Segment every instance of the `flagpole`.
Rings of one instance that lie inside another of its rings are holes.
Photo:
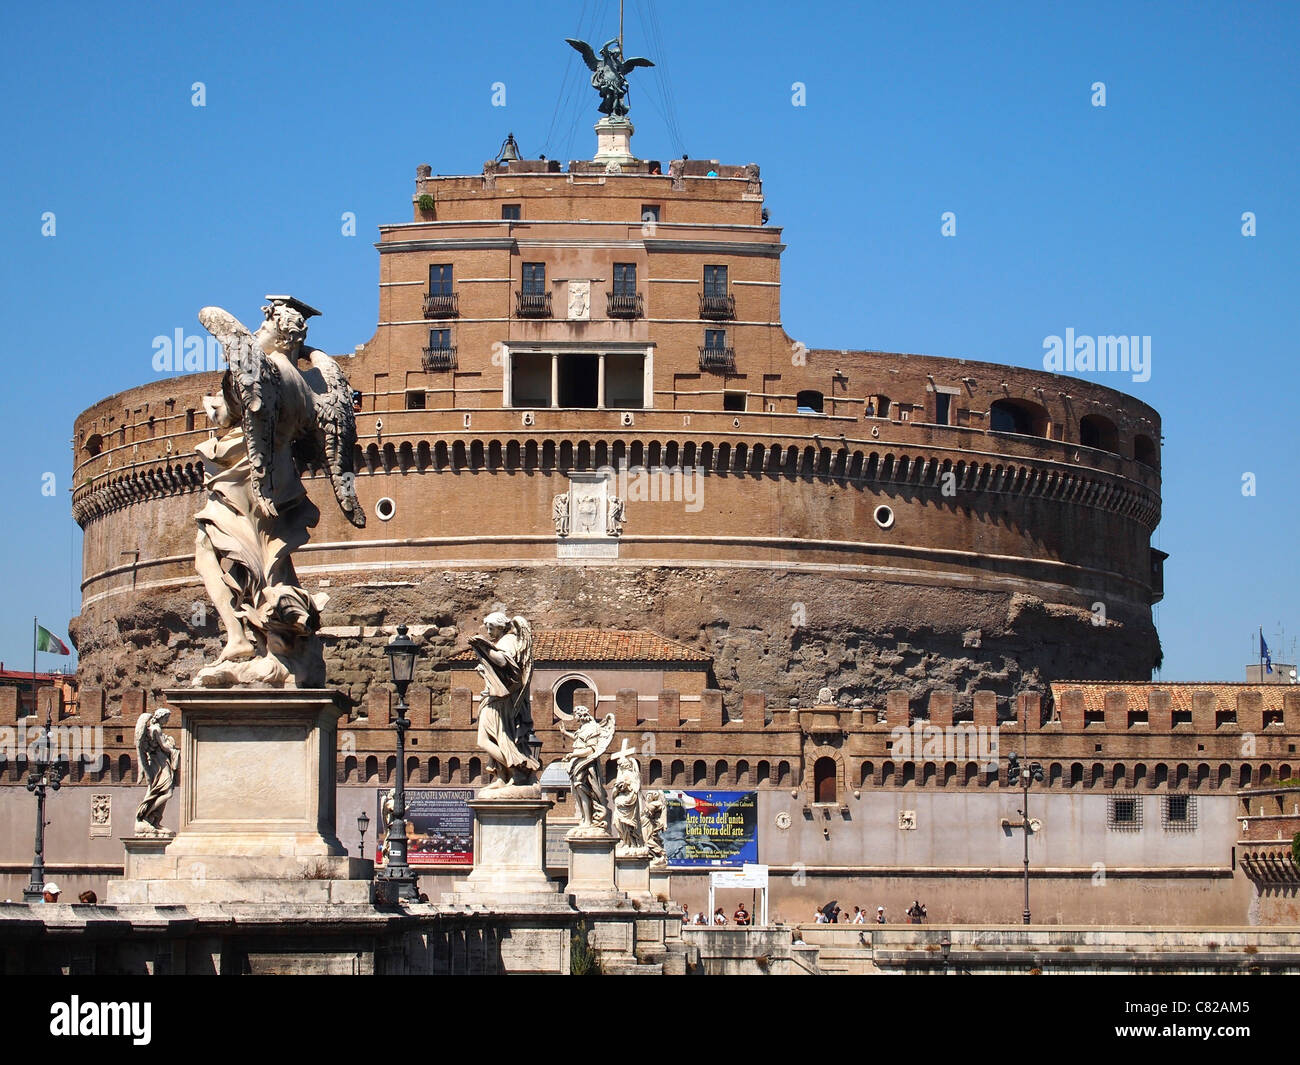
[[[32,714],[36,716],[38,703],[36,674],[37,656],[38,628],[38,618],[34,616],[33,623],[33,668],[32,675],[33,681]]]

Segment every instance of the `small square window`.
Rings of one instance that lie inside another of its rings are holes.
[[[422,410],[426,409],[426,393],[422,390],[412,390],[405,393],[405,409],[410,410]]]
[[[712,350],[722,349],[726,347],[726,330],[719,330],[707,329],[705,332],[705,348]]]
[[[724,410],[734,412],[743,412],[746,408],[746,401],[747,397],[746,393],[742,392],[729,391],[724,393]]]
[[[658,223],[661,219],[661,206],[657,204],[643,204],[641,207],[641,213],[640,217],[643,222],[653,222]]]
[[[502,220],[506,220],[517,221],[521,219],[521,204],[503,204],[501,207],[501,216]]]
[[[1124,831],[1140,831],[1142,826],[1142,801],[1140,796],[1132,795],[1119,795],[1109,797],[1107,822],[1110,829]]]
[[[1163,828],[1167,831],[1195,831],[1197,826],[1197,814],[1195,798],[1188,794],[1171,794],[1164,797],[1162,816]]]

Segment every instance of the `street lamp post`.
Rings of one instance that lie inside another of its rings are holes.
[[[1030,783],[1043,781],[1043,770],[1040,763],[1034,761],[1023,768],[1020,764],[1020,756],[1011,752],[1008,756],[1008,783],[1014,786],[1019,782],[1023,793],[1023,806],[1018,811],[1022,820],[1021,824],[1024,843],[1023,871],[1024,895],[1023,923],[1027,925],[1031,923],[1031,917],[1029,891],[1029,835],[1031,830],[1028,813],[1028,795]]]
[[[383,649],[389,660],[391,677],[397,692],[396,719],[393,724],[396,734],[397,760],[392,819],[387,830],[388,853],[384,868],[376,876],[386,889],[385,895],[389,901],[418,901],[417,877],[411,873],[407,858],[405,786],[405,733],[410,727],[405,696],[412,679],[418,646],[407,636],[407,625],[398,625],[396,637]]]
[[[30,882],[23,892],[24,902],[34,903],[43,901],[45,879],[44,854],[45,804],[47,788],[57,791],[60,787],[63,773],[62,766],[51,758],[52,718],[48,710],[43,737],[38,741],[35,762],[31,766],[26,785],[27,789],[37,796],[37,814],[34,855]]]
[[[364,860],[366,858],[365,843],[365,836],[368,829],[370,820],[366,812],[363,810],[358,817],[356,822],[360,837],[359,852],[359,857]]]

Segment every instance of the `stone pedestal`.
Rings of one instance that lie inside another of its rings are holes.
[[[669,870],[665,861],[660,860],[656,863],[652,863],[649,868],[650,893],[657,899],[661,898],[671,903]]]
[[[592,906],[609,906],[626,898],[617,886],[615,866],[616,837],[602,829],[574,828],[566,835],[569,851],[569,877],[566,890],[580,909]]]
[[[638,162],[630,150],[630,139],[635,130],[632,124],[627,118],[606,117],[597,122],[594,127],[598,140],[598,150],[592,161],[610,166],[622,167]]]
[[[655,901],[650,889],[650,860],[648,854],[624,854],[615,856],[616,881],[618,888],[632,898],[645,903],[649,903]]]
[[[335,830],[335,769],[337,720],[345,708],[340,696],[331,690],[194,688],[164,691],[167,704],[180,711],[182,735],[178,790],[171,801],[180,803],[180,830],[173,838],[131,837],[123,840],[126,851],[125,879],[108,883],[107,902],[169,904],[237,902],[369,902],[373,863],[349,857]]]
[[[454,882],[454,891],[443,896],[444,904],[496,909],[533,908],[568,908],[567,902],[545,872],[545,846],[546,814],[554,803],[541,797],[539,789],[510,789],[515,793],[499,797],[487,793],[468,802],[474,813],[474,867],[467,880]]]

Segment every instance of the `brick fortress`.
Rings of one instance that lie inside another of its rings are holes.
[[[1300,726],[1300,693],[1264,686],[1143,684],[1161,655],[1149,608],[1162,594],[1162,556],[1149,542],[1160,515],[1159,415],[1139,400],[1081,379],[986,363],[916,355],[811,349],[786,332],[780,314],[782,231],[766,224],[759,168],[699,160],[596,162],[509,159],[462,178],[418,168],[410,222],[381,227],[379,328],[344,365],[358,396],[358,490],[371,524],[357,532],[329,507],[297,566],[305,584],[331,595],[324,619],[329,681],[352,698],[351,745],[338,759],[341,831],[395,772],[382,647],[401,621],[423,640],[407,766],[411,785],[481,783],[464,641],[495,602],[529,616],[540,636],[533,708],[548,763],[564,750],[548,708],[585,694],[643,746],[646,786],[758,790],[761,856],[777,878],[772,912],[799,919],[830,897],[902,907],[918,892],[954,920],[1018,917],[1019,794],[973,759],[896,754],[898,728],[1001,725],[1002,747],[1044,762],[1032,859],[1053,900],[1039,919],[1146,922],[1176,880],[1188,922],[1294,919],[1292,889],[1249,876],[1237,853],[1244,790],[1290,778]],[[128,726],[160,688],[187,682],[220,645],[193,571],[193,515],[202,502],[196,443],[207,436],[200,397],[218,388],[218,374],[202,373],[150,383],[103,400],[76,419],[73,513],[85,532],[82,615],[74,622],[82,689],[63,719],[105,723],[110,756],[71,782],[125,788],[135,779]],[[673,896],[699,906],[704,877],[674,873]]]

